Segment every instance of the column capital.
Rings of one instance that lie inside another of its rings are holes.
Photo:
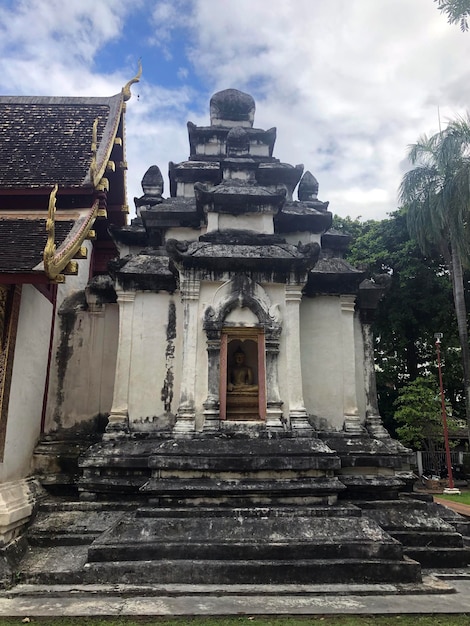
[[[189,277],[181,277],[180,282],[180,293],[182,300],[195,300],[199,298],[200,280],[191,276]]]
[[[356,297],[355,295],[343,294],[340,297],[341,307],[341,311],[347,313],[347,312],[352,313],[354,313],[355,309]]]
[[[119,303],[124,302],[131,302],[135,301],[136,293],[135,291],[125,291],[120,289],[116,289],[117,298],[117,302]]]
[[[285,284],[285,298],[286,302],[300,302],[302,298],[302,287],[298,285],[292,284]]]

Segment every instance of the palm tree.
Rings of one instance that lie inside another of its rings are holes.
[[[462,355],[464,378],[465,406],[468,431],[470,441],[470,354],[468,342],[468,332],[463,275],[463,264],[467,266],[470,258],[470,223],[470,116],[450,123],[446,129],[430,137],[423,136],[414,144],[410,146],[408,157],[414,168],[404,175],[399,191],[400,200],[407,208],[409,233],[415,237],[424,253],[429,253],[432,246],[437,247],[446,263],[452,283],[455,309]]]
[[[468,31],[469,27],[468,21],[470,17],[470,0],[433,0],[438,2],[438,9],[447,15],[448,21],[451,24],[459,23],[462,31]]]

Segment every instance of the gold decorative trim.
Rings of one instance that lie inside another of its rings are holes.
[[[131,99],[132,94],[130,88],[132,85],[140,81],[140,78],[142,74],[142,67],[141,58],[138,61],[138,71],[135,77],[130,80],[122,89],[123,101],[125,102]]]
[[[96,191],[105,191],[109,192],[109,180],[106,178],[101,178],[101,179],[97,185],[95,187]]]
[[[70,260],[62,271],[64,275],[77,275],[79,267],[77,261],[73,260]]]
[[[52,268],[50,266],[51,261],[54,257],[56,251],[55,240],[55,223],[56,203],[56,199],[58,188],[58,184],[56,183],[52,190],[49,198],[48,211],[48,216],[46,222],[47,242],[43,254],[44,269],[47,276],[51,277]]]
[[[88,257],[88,251],[86,247],[82,245],[75,255],[74,259],[87,259]]]
[[[74,262],[68,265],[80,250],[85,239],[92,233],[97,236],[91,229],[97,217],[99,208],[99,203],[98,198],[84,216],[79,218],[62,244],[56,250],[55,241],[55,222],[56,198],[58,187],[56,183],[50,195],[49,202],[48,217],[46,223],[46,229],[48,237],[43,255],[44,266],[44,270],[48,278],[54,282],[63,282],[63,275],[60,273],[66,273],[66,268],[69,273],[78,273],[78,265]]]
[[[99,118],[95,118],[92,129],[92,140],[91,147],[92,157],[90,165],[90,171],[91,179],[93,180],[95,179],[97,164],[97,130],[98,126]]]

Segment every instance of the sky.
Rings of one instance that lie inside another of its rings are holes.
[[[397,189],[404,172],[409,168],[406,149],[422,135],[436,133],[449,120],[470,111],[470,32],[462,33],[457,26],[449,25],[433,0],[127,0],[0,0],[0,94],[10,95],[112,96],[136,74],[139,58],[144,66],[141,81],[132,87],[133,97],[127,104],[126,127],[129,205],[133,211],[133,197],[142,195],[141,180],[147,168],[156,163],[166,176],[169,161],[180,162],[189,158],[186,121],[209,126],[209,98],[217,91],[231,87],[250,93],[256,101],[255,128],[278,127],[274,155],[284,163],[303,164],[320,181],[319,199],[330,202],[330,211],[344,217],[381,220],[398,207]],[[163,195],[170,195],[167,183]]]

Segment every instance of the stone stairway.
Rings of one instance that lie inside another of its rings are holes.
[[[28,549],[18,569],[17,581],[36,584],[68,584],[117,583],[138,584],[144,580],[148,583],[237,584],[265,584],[386,583],[413,583],[420,580],[420,564],[403,557],[401,545],[353,506],[306,507],[299,511],[298,507],[255,507],[247,508],[203,507],[198,506],[170,508],[143,507],[127,504],[60,501],[56,499],[42,504],[28,535]]]
[[[386,531],[403,545],[404,554],[413,559],[417,560],[425,568],[445,568],[466,567],[470,562],[470,551],[466,546],[461,531],[469,532],[466,520],[456,514],[450,514],[442,507],[438,507],[433,503],[407,497],[400,500],[374,501],[355,501],[365,515],[376,522]]]
[[[367,467],[364,474],[340,474],[343,461],[327,443],[318,438],[275,435],[224,435],[175,439],[167,436],[139,439],[126,438],[104,441],[92,446],[80,460],[82,472],[78,485],[79,496],[50,498],[42,503],[27,535],[28,549],[18,568],[16,579],[33,584],[186,584],[402,584],[415,584],[421,582],[421,566],[434,568],[463,567],[470,561],[459,530],[467,529],[463,520],[453,520],[458,527],[441,518],[435,504],[397,496],[401,481],[392,475],[372,476]],[[388,499],[378,500],[377,493],[383,493]]]

